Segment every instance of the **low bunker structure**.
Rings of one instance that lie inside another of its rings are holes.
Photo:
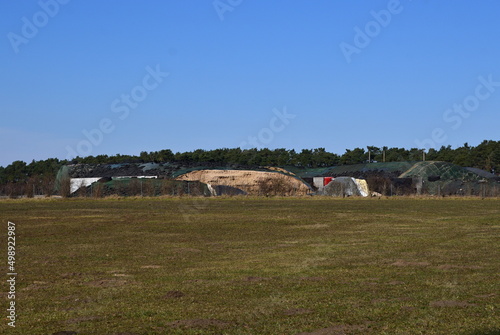
[[[215,187],[217,185],[224,185],[233,187],[241,190],[250,195],[305,195],[311,193],[311,188],[301,180],[291,175],[278,172],[270,172],[247,170],[197,170],[178,176],[177,180],[193,181],[197,180]]]
[[[319,193],[321,195],[334,196],[341,197],[358,196],[367,197],[369,194],[368,183],[364,180],[351,177],[338,177],[331,180],[327,185],[323,187]]]

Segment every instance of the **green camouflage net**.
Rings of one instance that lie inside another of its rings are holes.
[[[421,177],[427,179],[430,177],[439,176],[441,180],[449,180],[472,181],[477,181],[483,179],[482,177],[477,174],[470,171],[464,168],[450,163],[442,162],[437,162],[431,161],[429,162],[419,162],[415,164],[408,170],[401,174],[400,178],[415,177]]]

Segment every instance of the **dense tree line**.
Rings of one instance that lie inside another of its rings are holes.
[[[43,194],[51,192],[55,175],[61,166],[69,164],[96,164],[160,162],[180,162],[191,164],[215,163],[223,165],[232,164],[251,166],[292,166],[312,168],[363,163],[368,162],[418,161],[423,159],[423,153],[421,149],[413,148],[409,149],[368,146],[364,148],[347,149],[343,155],[327,152],[324,148],[304,149],[300,152],[284,149],[253,149],[227,148],[211,150],[197,150],[190,152],[174,153],[169,149],[152,152],[141,152],[139,156],[118,154],[113,156],[103,155],[83,157],[77,157],[70,161],[54,158],[38,161],[33,161],[28,164],[22,161],[16,161],[5,167],[0,167],[0,193],[8,193],[22,186],[28,196],[32,193]],[[477,146],[470,146],[466,143],[461,147],[454,149],[449,146],[443,146],[439,149],[430,149],[425,154],[426,160],[444,161],[467,167],[475,167],[490,171],[500,171],[500,141],[485,140]]]

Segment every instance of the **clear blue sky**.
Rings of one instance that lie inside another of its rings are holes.
[[[378,146],[416,147],[476,145],[483,139],[499,140],[500,83],[499,2],[494,0],[477,2],[436,0],[366,1],[297,0],[293,1],[235,0],[98,1],[25,0],[0,2],[0,59],[2,66],[0,81],[0,165],[6,166],[15,160],[31,161],[53,157],[66,158],[71,151],[83,154],[133,154],[170,148],[175,152],[241,146],[249,148],[248,137],[255,137],[259,147],[297,149],[322,147],[340,154],[347,148]],[[274,112],[284,110],[295,117],[282,120]],[[453,109],[454,104],[466,105],[467,109]],[[161,71],[155,78],[148,73]],[[91,141],[83,134],[88,131]]]

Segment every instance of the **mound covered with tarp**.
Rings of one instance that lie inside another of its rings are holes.
[[[72,196],[83,196],[98,197],[115,195],[122,196],[181,196],[185,195],[200,196],[208,196],[212,195],[208,185],[197,181],[182,181],[162,179],[144,178],[120,178],[116,179],[108,178],[102,178],[98,181],[94,182],[87,186],[83,186],[72,192]]]
[[[76,164],[63,166],[59,171],[58,176],[62,175],[62,172],[71,178],[94,178],[139,177],[175,178],[179,176],[193,171],[202,170],[243,170],[262,171],[267,172],[271,171],[280,172],[286,174],[292,174],[286,170],[274,167],[258,166],[244,166],[236,164],[222,165],[208,162],[201,165],[188,162],[164,162],[160,163],[130,163],[108,164]]]
[[[461,167],[451,163],[443,162],[428,161],[426,162],[417,162],[409,169],[400,175],[401,178],[412,178],[417,186],[422,190],[421,193],[435,195],[464,195],[469,196],[473,195],[482,196],[495,196],[499,190],[498,179],[495,175],[483,170],[470,168]]]
[[[170,180],[199,181],[212,187],[210,194],[227,195],[244,193],[258,195],[301,195],[313,193],[314,177],[349,177],[365,180],[370,191],[384,195],[405,195],[420,194],[443,195],[469,195],[498,196],[500,188],[499,177],[486,171],[472,168],[464,168],[450,163],[431,161],[421,161],[417,162],[404,162],[370,163],[314,168],[291,166],[280,167],[231,165],[223,166],[213,163],[207,163],[201,166],[192,162],[132,163],[108,164],[79,164],[63,166],[56,177],[56,189],[60,191],[61,179],[71,179],[70,195],[77,189],[88,187],[104,177],[113,180],[126,178]],[[150,181],[142,185],[162,183],[162,181]],[[220,187],[216,190],[217,186],[227,186],[232,188]],[[118,183],[123,186],[126,181]],[[126,188],[119,185],[118,189]],[[107,187],[111,190],[111,184]]]
[[[439,179],[448,180],[476,181],[483,179],[480,175],[460,166],[445,162],[424,161],[416,163],[406,171],[401,174],[399,178],[416,177],[421,177],[425,179],[435,179],[439,177]]]
[[[313,178],[318,176],[339,177],[347,176],[366,180],[370,191],[386,195],[410,195],[419,194],[442,195],[472,195],[497,196],[500,189],[499,178],[493,174],[483,170],[472,168],[464,168],[451,163],[435,161],[421,161],[417,162],[402,162],[370,163],[319,168],[286,167],[308,183],[313,184]]]
[[[67,165],[69,176],[73,178],[105,177],[107,178],[124,177],[151,176],[162,177],[173,177],[180,170],[187,170],[192,168],[189,164],[171,163],[130,163],[108,164],[83,164]]]
[[[199,182],[206,185],[208,191],[203,190],[200,194],[219,195],[240,195],[244,194],[265,195],[302,195],[311,193],[311,189],[303,180],[292,173],[280,168],[260,166],[252,167],[245,167],[237,165],[223,166],[207,163],[207,166],[198,166],[188,163],[165,163],[133,163],[111,164],[79,164],[64,166],[59,172],[57,178],[59,182],[64,179],[69,179],[71,183],[71,194],[81,189],[80,193],[85,193],[87,188],[92,191],[94,186],[105,189],[105,194],[117,194],[128,195],[145,194],[155,195],[168,193],[164,189],[174,181],[178,183],[185,184],[188,189],[184,190],[176,186],[171,193],[172,195],[185,194],[193,194],[189,189],[189,182]],[[101,185],[94,185],[97,180],[106,181]]]
[[[367,197],[369,194],[368,186],[365,180],[353,178],[354,177],[339,177],[335,178],[325,186],[322,189],[319,193],[321,195],[341,197],[356,196],[360,196]]]
[[[369,163],[349,165],[342,165],[319,168],[296,167],[292,166],[287,166],[286,169],[291,172],[302,178],[310,178],[320,176],[330,176],[334,177],[347,176],[362,179],[374,174],[378,174],[386,176],[397,177],[404,172],[413,166],[416,162],[388,162],[384,163]]]

